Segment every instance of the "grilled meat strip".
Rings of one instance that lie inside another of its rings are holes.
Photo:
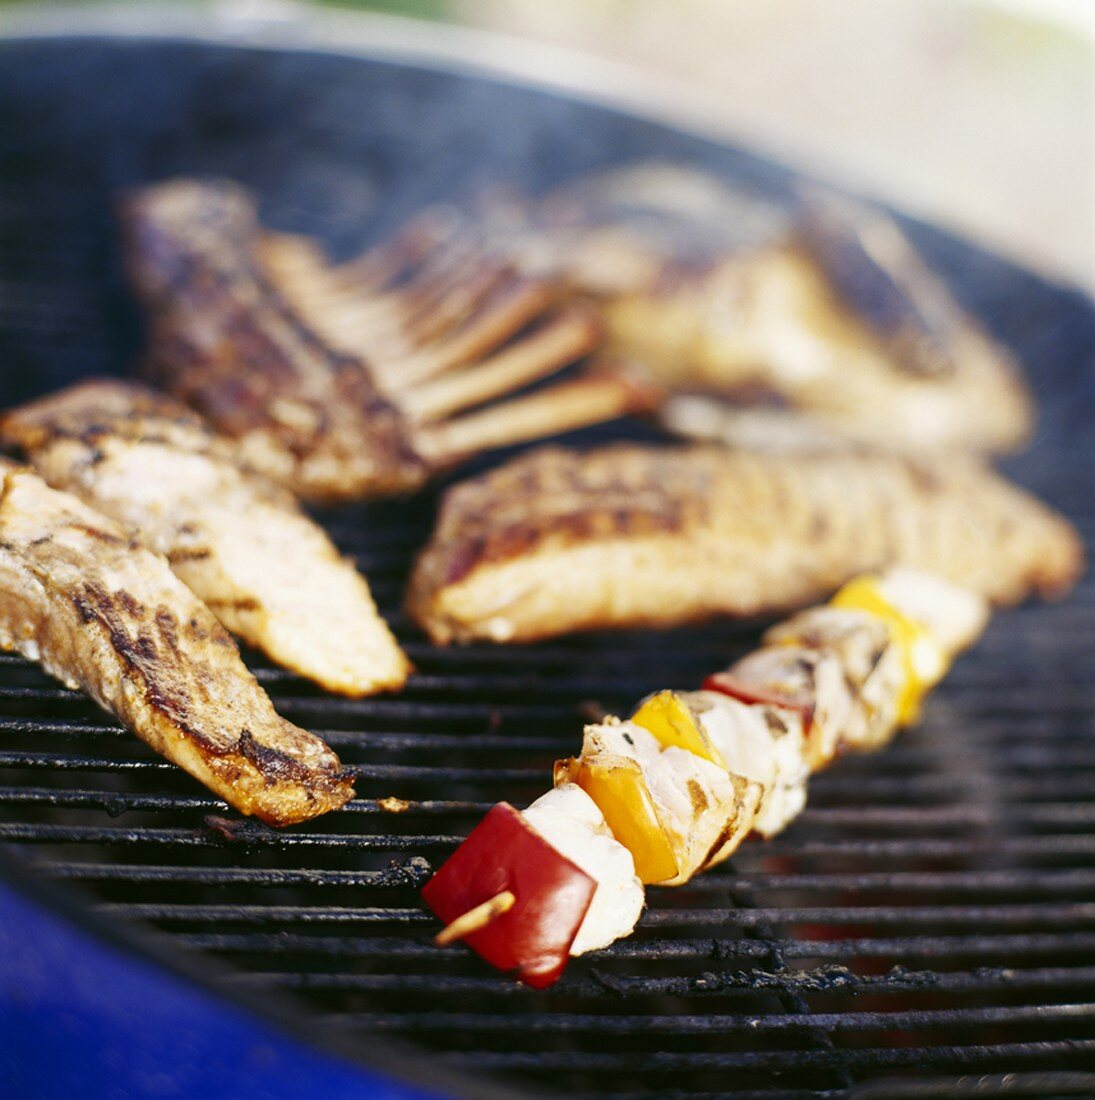
[[[235,184],[177,180],[144,189],[131,196],[122,210],[131,276],[149,311],[150,345],[147,368],[152,381],[181,398],[238,443],[245,461],[308,499],[335,501],[410,491],[433,473],[478,451],[617,416],[650,402],[648,393],[613,375],[589,377],[471,413],[467,411],[550,375],[590,351],[599,338],[599,323],[588,307],[544,311],[557,296],[523,279],[507,294],[470,293],[469,286],[490,263],[489,292],[499,264],[474,248],[466,255],[433,257],[420,241],[384,261],[402,271],[409,252],[428,256],[418,277],[392,287],[368,278],[369,265],[359,263],[349,276],[328,266],[311,241],[263,232],[252,196]],[[543,323],[522,339],[508,341],[539,310]]]
[[[151,378],[192,405],[224,434],[238,440],[247,462],[306,495],[326,495],[341,484],[359,490],[396,490],[418,486],[427,474],[426,463],[410,444],[400,412],[382,395],[360,363],[330,351],[313,336],[260,271],[253,254],[257,226],[253,204],[243,190],[229,185],[204,186],[179,183],[150,189],[131,197],[124,212],[132,277],[150,310],[151,346],[148,367]]]
[[[974,460],[921,461],[887,452],[827,452],[810,455],[761,454],[706,447],[666,448],[619,445],[584,454],[556,448],[539,449],[448,491],[431,541],[418,560],[409,590],[408,609],[436,642],[529,640],[587,628],[667,626],[716,615],[752,615],[797,608],[837,588],[855,574],[899,563],[928,570],[1005,605],[1037,592],[1052,596],[1071,587],[1082,567],[1082,545],[1066,520]]]
[[[96,379],[36,401],[0,417],[0,441],[19,450],[53,488],[66,490],[117,521],[151,549],[166,556],[174,572],[206,603],[226,627],[280,663],[336,692],[356,696],[401,687],[410,666],[375,606],[365,580],[283,488],[234,462],[230,443],[217,439],[187,407],[136,384]]]
[[[35,473],[0,459],[0,646],[36,661],[69,687],[82,689],[152,746],[242,812],[278,826],[302,821],[342,805],[352,796],[352,786],[335,754],[320,739],[284,720],[244,665],[235,644],[214,616],[171,571],[162,558],[134,542],[124,528],[68,494],[51,489]]]

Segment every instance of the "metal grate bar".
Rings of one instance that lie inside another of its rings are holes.
[[[1047,1064],[1057,1069],[1070,1063],[1076,1066],[1088,1065],[1095,1052],[1095,1039],[977,1044],[970,1047],[943,1045],[911,1050],[895,1048],[840,1049],[835,1058],[841,1066],[877,1069],[910,1066],[921,1068],[929,1066],[1003,1063],[1013,1065]],[[695,1056],[690,1053],[659,1052],[652,1054],[630,1051],[622,1054],[597,1052],[533,1053],[474,1050],[444,1055],[446,1061],[474,1068],[527,1069],[547,1073],[580,1069],[586,1072],[674,1072],[693,1068]],[[831,1051],[780,1050],[775,1052],[709,1052],[704,1055],[704,1069],[769,1068],[783,1072],[792,1069],[832,1065],[834,1058]]]
[[[846,993],[901,993],[931,991],[935,993],[978,993],[1046,988],[1085,989],[1095,978],[1095,966],[1057,967],[982,967],[974,971],[911,971],[901,966],[884,975],[857,975],[840,966],[775,974],[761,971],[730,971],[706,972],[694,977],[630,977],[597,971],[592,978],[568,977],[559,991],[569,997],[603,997],[618,1005],[620,997],[720,996],[735,991],[777,990],[811,994]],[[521,987],[500,983],[492,976],[473,977],[442,975],[303,972],[294,970],[260,970],[235,974],[234,981],[261,986],[267,983],[302,990],[423,993],[438,997],[452,995],[460,997],[480,995],[510,999],[529,996]]]
[[[516,1033],[521,1034],[548,1032],[580,1033],[591,1028],[610,1034],[630,1035],[663,1034],[716,1035],[748,1029],[758,1032],[802,1031],[817,1027],[832,1031],[905,1030],[945,1027],[978,1027],[988,1024],[1026,1025],[1083,1019],[1095,1015],[1095,1005],[1068,1003],[992,1007],[883,1012],[812,1013],[805,1015],[728,1015],[717,1013],[698,1015],[645,1015],[561,1014],[539,1016],[462,1012],[419,1013],[410,1018],[400,1013],[340,1014],[329,1021],[336,1026],[364,1026],[370,1029],[404,1032],[412,1031]]]
[[[1014,935],[916,936],[893,938],[856,937],[838,940],[807,940],[785,939],[777,940],[785,957],[835,959],[899,956],[911,960],[937,960],[948,957],[1003,956],[1020,952],[1029,956],[1079,954],[1095,958],[1095,933],[1071,932]],[[334,955],[362,959],[377,957],[389,960],[425,959],[440,968],[463,965],[463,958],[431,943],[381,937],[323,937],[280,932],[272,934],[178,933],[179,941],[203,949],[265,955],[300,954]],[[597,955],[600,962],[619,959],[652,961],[768,958],[773,942],[761,939],[635,939],[616,943]]]
[[[1095,923],[1095,903],[1050,903],[1034,904],[1000,904],[989,906],[880,906],[747,908],[647,909],[642,918],[643,928],[700,926],[749,927],[779,922],[784,924],[823,923],[830,925],[887,924],[949,926],[1021,925],[1031,927]],[[101,912],[120,915],[128,913],[146,920],[196,923],[301,924],[357,924],[383,920],[432,926],[431,917],[419,908],[407,909],[352,906],[227,905],[197,903],[130,903],[97,905]]]
[[[849,875],[841,872],[807,875],[737,875],[733,881],[734,889],[809,890],[843,890],[859,893],[866,890],[890,890],[952,894],[993,892],[1052,893],[1095,892],[1095,870],[1085,869],[1048,870],[875,873]],[[297,886],[338,888],[353,884],[359,872],[312,868],[258,868],[246,866],[209,867],[83,862],[54,859],[41,869],[52,877],[81,881],[150,881],[188,884]],[[728,883],[713,877],[689,884],[688,895],[726,891]],[[417,865],[427,874],[429,864],[422,860]]]

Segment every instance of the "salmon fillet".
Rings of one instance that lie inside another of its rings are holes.
[[[34,660],[68,687],[83,690],[158,752],[194,776],[235,808],[276,826],[299,822],[343,805],[352,795],[352,785],[335,754],[322,740],[283,719],[242,662],[235,644],[215,617],[170,570],[164,559],[132,541],[125,529],[69,494],[53,490],[33,472],[0,459],[0,646]]]
[[[669,448],[618,445],[587,453],[543,447],[448,491],[431,540],[417,562],[408,593],[409,611],[436,642],[528,640],[592,628],[667,626],[718,615],[750,616],[800,607],[834,590],[855,574],[899,563],[927,570],[1005,605],[1034,594],[1059,595],[1073,584],[1082,568],[1082,542],[1066,520],[974,459],[919,460],[887,452],[764,455],[709,447]]]
[[[114,380],[91,380],[8,412],[0,420],[0,441],[19,450],[52,487],[70,492],[120,523],[152,550],[165,556],[178,577],[235,633],[279,663],[338,693],[358,696],[403,686],[410,666],[373,602],[367,583],[283,488],[233,461],[231,445],[216,438],[187,407],[138,385]]]

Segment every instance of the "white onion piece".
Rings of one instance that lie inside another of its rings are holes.
[[[949,582],[934,574],[899,566],[886,571],[879,577],[879,588],[885,599],[904,615],[926,627],[951,657],[969,647],[985,629],[990,613],[988,602],[978,594]]]
[[[568,783],[554,789],[539,798],[524,811],[524,816],[533,829],[558,851],[597,882],[596,891],[570,950],[572,957],[602,948],[631,933],[640,916],[644,902],[644,888],[635,873],[631,853],[613,837],[600,810],[590,797],[577,785]]]

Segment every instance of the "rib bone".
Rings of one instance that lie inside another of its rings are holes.
[[[404,410],[413,418],[422,422],[431,422],[513,391],[558,370],[560,365],[568,363],[593,350],[599,337],[599,325],[595,314],[583,308],[576,307],[559,314],[530,336],[509,346],[493,357],[458,374],[449,374],[407,392],[403,401]]]
[[[649,411],[661,400],[658,392],[621,372],[592,374],[533,393],[451,421],[425,428],[417,436],[419,451],[438,468],[452,465],[473,454],[526,442],[588,426],[629,414]]]
[[[471,362],[514,335],[547,309],[555,296],[554,288],[543,280],[519,279],[507,285],[491,304],[481,312],[470,317],[467,323],[433,343],[402,358],[376,364],[377,372],[388,389],[405,389],[462,364]]]

